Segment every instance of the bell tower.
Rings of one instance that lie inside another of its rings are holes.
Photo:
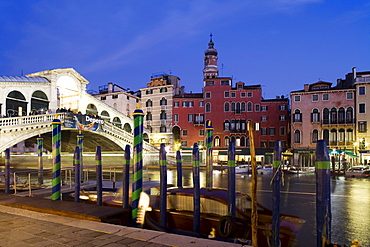
[[[214,49],[214,44],[212,40],[212,34],[210,34],[210,41],[208,44],[208,49],[203,53],[205,54],[204,61],[204,70],[203,68],[204,79],[217,78],[218,76],[218,69],[217,64],[218,56],[217,58],[218,53],[216,49]]]

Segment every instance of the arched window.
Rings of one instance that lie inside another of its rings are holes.
[[[118,127],[122,127],[121,121],[120,118],[116,117],[114,117],[112,122],[113,124],[114,125]]]
[[[239,102],[237,102],[236,105],[236,111],[234,111],[238,114],[242,113],[241,112],[241,106]]]
[[[152,107],[153,103],[152,100],[148,99],[146,102],[146,107]]]
[[[329,110],[328,108],[324,108],[323,113],[323,124],[329,124],[330,119],[329,114],[330,116],[329,111]]]
[[[220,145],[220,137],[218,136],[217,135],[214,139],[214,145],[215,147],[219,147]]]
[[[316,129],[314,129],[312,133],[312,143],[317,143],[318,137],[318,130]]]
[[[240,146],[244,147],[246,145],[245,142],[245,138],[243,135],[240,139]]]
[[[354,140],[353,135],[353,129],[347,129],[346,135],[346,139],[347,145],[350,144],[352,144],[353,140]]]
[[[346,123],[353,123],[353,109],[352,107],[348,107],[346,111]]]
[[[130,125],[131,124],[126,123],[124,125],[124,130],[129,133],[133,132],[132,131],[132,129]]]
[[[235,140],[235,145],[236,147],[240,147],[241,146],[241,142],[240,137],[236,137]]]
[[[230,110],[230,104],[227,102],[225,102],[224,106],[224,110],[225,112],[229,112]]]
[[[161,111],[160,118],[161,120],[165,120],[166,118],[166,112],[165,111]]]
[[[12,91],[7,95],[6,104],[6,114],[11,117],[14,116],[18,116],[27,115],[27,104],[26,99],[22,93],[18,91]],[[22,112],[18,112],[19,109]]]
[[[101,118],[106,121],[109,122],[110,122],[110,117],[109,113],[105,110],[103,110],[100,115],[101,115]]]
[[[293,115],[293,122],[302,122],[302,115],[299,109],[296,109]]]
[[[224,139],[224,146],[227,147],[229,146],[230,140],[228,136],[227,135]]]
[[[332,108],[330,112],[330,123],[332,124],[336,124],[337,122],[337,110],[336,108]]]
[[[163,87],[165,88],[161,88],[160,91],[161,93],[166,92],[167,92],[167,88]]]
[[[345,123],[345,109],[342,107],[340,107],[338,111],[338,123],[342,124]]]
[[[343,145],[345,141],[345,130],[343,129],[339,129],[338,134],[338,142]]]
[[[224,129],[225,131],[229,131],[230,129],[230,124],[229,120],[225,120],[224,123]]]
[[[152,116],[151,112],[148,112],[146,116],[146,121],[148,121],[152,120]]]
[[[165,133],[166,131],[166,126],[162,124],[160,127],[160,131],[161,133]]]
[[[330,138],[329,136],[330,144],[331,145],[337,145],[337,131],[336,129],[332,129],[330,132]]]
[[[163,105],[167,105],[167,101],[166,98],[163,97],[160,101],[160,105],[162,106]]]
[[[31,110],[35,109],[36,110],[43,110],[45,113],[49,108],[49,102],[46,94],[43,92],[39,90],[37,90],[32,94],[31,103]]]
[[[89,104],[87,105],[86,114],[94,115],[98,115],[97,107],[93,104]]]
[[[235,107],[235,102],[232,102],[231,105],[231,111],[234,112],[235,112],[236,106]]]
[[[252,112],[253,108],[253,106],[251,102],[248,102],[247,106],[247,110],[248,112]]]
[[[301,141],[301,135],[300,130],[295,130],[294,135],[294,143],[300,143]]]
[[[315,108],[315,110],[314,108],[311,114],[311,122],[319,122],[320,120],[319,113],[318,109]]]
[[[328,129],[324,129],[323,132],[323,140],[327,143],[325,144],[329,144],[329,130]]]
[[[206,103],[205,108],[205,112],[209,113],[210,111],[211,113],[211,103]]]
[[[241,105],[241,111],[244,112],[246,111],[246,106],[245,102],[242,102]]]

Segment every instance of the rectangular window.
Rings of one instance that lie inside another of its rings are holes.
[[[261,121],[267,121],[267,117],[265,116],[261,116]]]
[[[257,104],[255,106],[255,111],[258,112],[260,111],[260,106],[261,105]]]
[[[231,97],[230,96],[230,93],[227,91],[224,92],[224,97],[227,98]]]
[[[284,111],[282,110],[286,110],[286,105],[279,105],[279,110]]]
[[[247,95],[247,97],[253,97],[253,93],[252,92],[248,92]]]
[[[267,135],[267,128],[261,128],[261,135]]]
[[[270,136],[275,136],[276,129],[274,128],[276,127],[271,127],[270,129],[269,127],[269,132]]]
[[[199,146],[204,146],[204,140],[199,140],[198,142]]]
[[[367,122],[365,121],[359,121],[358,124],[358,129],[359,133],[365,133],[367,130]]]
[[[229,85],[229,81],[227,80],[221,80],[221,86],[228,86]]]
[[[179,122],[179,115],[178,114],[174,114],[174,122]]]
[[[246,97],[246,93],[245,92],[241,92],[241,97]]]
[[[188,122],[193,122],[193,114],[188,114]]]
[[[236,97],[236,93],[234,92],[232,92],[231,95],[232,98],[235,98]]]
[[[267,148],[267,142],[266,141],[262,141],[260,142],[261,148]]]
[[[118,97],[118,95],[112,95],[112,99],[117,99]]]
[[[312,101],[314,102],[318,101],[318,96],[319,95],[315,94],[313,95],[312,96]]]
[[[206,81],[205,86],[214,86],[214,81]]]
[[[204,107],[204,101],[200,101],[199,103],[199,107]]]
[[[347,92],[346,95],[346,99],[348,100],[352,100],[353,98],[353,93],[351,92]]]
[[[204,129],[200,129],[199,132],[199,136],[204,136],[205,132],[205,130]]]
[[[285,127],[280,127],[280,136],[284,136],[285,134]]]
[[[364,103],[360,103],[359,106],[359,113],[366,113],[366,104]]]
[[[187,130],[182,130],[182,136],[187,136],[188,132]]]
[[[365,95],[366,94],[366,90],[365,86],[359,86],[358,89],[358,94],[361,95]]]
[[[210,92],[206,92],[205,94],[205,98],[211,98],[211,93]]]
[[[296,102],[300,102],[301,100],[301,96],[300,95],[296,95],[295,97],[294,95],[294,101]]]
[[[174,101],[174,107],[179,107],[179,101]]]
[[[280,121],[285,121],[286,120],[286,116],[284,115],[280,115],[279,118]]]
[[[187,141],[181,141],[181,146],[183,147],[187,147]]]
[[[322,98],[324,102],[325,101],[328,101],[329,99],[329,94],[323,94]]]
[[[149,94],[153,94],[153,90],[146,90],[146,94],[149,95]]]
[[[102,100],[106,100],[106,96],[102,96],[101,99]]]
[[[268,106],[261,106],[261,111],[267,111],[268,110]]]

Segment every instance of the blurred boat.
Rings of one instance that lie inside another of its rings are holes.
[[[345,177],[352,177],[352,178],[356,177],[360,177],[365,178],[370,177],[370,167],[368,166],[353,166],[345,172]]]

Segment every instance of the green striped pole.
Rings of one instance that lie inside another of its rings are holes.
[[[10,193],[10,150],[8,147],[5,151],[5,193]]]
[[[134,120],[134,138],[133,157],[134,167],[133,165],[132,195],[132,218],[134,226],[139,225],[136,223],[138,211],[138,206],[140,195],[142,191],[142,170],[143,162],[142,158],[143,136],[143,118],[144,114],[139,105],[138,104],[138,108],[133,112]]]
[[[74,202],[79,203],[80,201],[80,197],[81,179],[81,175],[80,156],[80,151],[78,146],[76,146],[73,158],[73,163],[75,175],[75,191]]]
[[[160,171],[160,225],[165,226],[166,226],[167,218],[166,216],[167,212],[166,213],[167,207],[167,172],[166,159],[166,155],[165,144],[161,142],[159,159]]]
[[[58,119],[54,119],[52,123],[52,200],[61,200],[61,177],[60,179],[61,171],[60,173],[61,167],[61,154],[60,156],[61,150],[61,121]]]
[[[84,179],[83,164],[83,141],[84,137],[81,133],[80,131],[79,134],[77,136],[77,146],[79,147],[80,153],[80,168],[81,180],[83,183]]]
[[[38,184],[43,184],[43,161],[42,157],[43,143],[43,139],[39,134],[39,137],[37,139],[37,144],[38,162]]]
[[[213,184],[213,147],[212,149],[213,143],[213,128],[210,121],[208,121],[208,123],[206,127],[206,146],[207,150],[206,159],[206,186],[207,190],[212,190]]]
[[[236,152],[235,145],[235,141],[234,143],[233,141],[229,143],[228,154],[228,211],[229,215],[233,216],[234,218],[236,215],[236,186],[235,163]]]

